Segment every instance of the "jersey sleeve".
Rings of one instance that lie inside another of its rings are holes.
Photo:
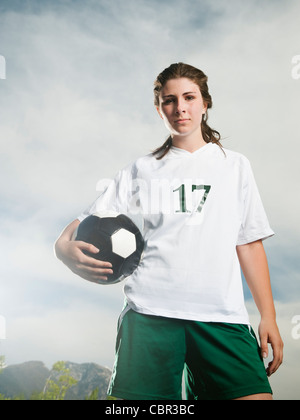
[[[110,180],[106,179],[101,181],[98,185],[102,186],[102,191],[98,198],[77,217],[80,222],[88,216],[97,212],[106,211],[113,211],[119,213],[127,213],[128,203],[129,185],[130,183],[128,177],[128,171],[124,170],[120,170],[117,174],[114,179]],[[96,188],[99,190],[99,187]]]
[[[263,240],[274,235],[274,233],[270,226],[257,186],[250,163],[245,157],[243,164],[243,171],[241,213],[241,226],[238,234],[237,245],[242,245],[259,240]]]

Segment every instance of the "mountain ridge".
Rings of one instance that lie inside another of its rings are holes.
[[[29,361],[18,364],[6,366],[0,374],[0,393],[6,397],[11,398],[20,396],[26,400],[30,399],[33,394],[42,392],[49,377],[54,378],[58,376],[52,369],[48,369],[42,361]],[[98,389],[98,400],[106,399],[106,394],[111,374],[110,369],[92,362],[82,363],[77,363],[66,361],[64,366],[69,370],[69,374],[78,382],[68,390],[66,395],[65,400],[83,400],[90,395],[96,389]]]

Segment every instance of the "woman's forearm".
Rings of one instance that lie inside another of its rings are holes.
[[[276,320],[276,315],[272,292],[268,264],[266,254],[261,240],[244,245],[238,246],[237,251],[238,256],[241,267],[247,283],[257,307],[260,313],[262,318],[266,319],[268,318]]]
[[[263,358],[268,357],[268,343],[271,344],[273,352],[273,359],[270,361],[266,370],[269,376],[275,372],[283,362],[283,343],[276,321],[276,314],[271,287],[270,278],[267,260],[262,241],[258,241],[249,244],[237,247],[237,252],[241,267],[248,285],[261,316],[261,321],[259,327],[259,331],[261,354]]]
[[[79,224],[80,223],[78,219],[76,219],[68,225],[63,231],[58,238],[55,243],[54,246],[55,255],[56,255],[58,259],[62,260],[63,258],[64,252],[63,254],[64,244],[67,242],[72,240],[72,237],[74,232]]]

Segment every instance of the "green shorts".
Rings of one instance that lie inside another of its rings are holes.
[[[272,393],[261,356],[257,340],[253,331],[248,325],[217,323],[207,323],[152,316],[140,314],[128,308],[119,325],[116,346],[116,359],[108,393],[118,398],[129,400],[182,400],[182,376],[184,371],[185,376],[186,398],[190,400],[228,400],[248,395],[263,393]]]

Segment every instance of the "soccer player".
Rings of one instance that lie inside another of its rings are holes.
[[[90,214],[102,210],[112,210],[127,214],[140,213],[144,220],[145,249],[143,259],[136,271],[125,282],[124,290],[126,302],[119,319],[115,364],[109,388],[110,395],[124,399],[152,399],[156,400],[181,399],[182,375],[184,371],[187,398],[208,400],[233,399],[271,400],[273,395],[267,378],[279,368],[283,358],[283,345],[277,325],[267,260],[262,241],[274,234],[269,225],[248,159],[241,154],[223,148],[220,142],[220,134],[207,124],[208,110],[213,105],[207,84],[207,77],[201,70],[183,63],[176,63],[165,69],[156,79],[154,88],[155,106],[170,133],[166,142],[152,153],[140,158],[119,172],[116,177],[96,201],[64,230],[55,245],[56,254],[73,272],[90,281],[105,280],[113,268],[109,263],[99,261],[85,255],[82,251],[99,252],[93,245],[72,241],[73,232],[80,222]],[[250,325],[243,294],[241,268],[261,316],[259,330],[260,346]],[[268,342],[272,345],[273,357],[266,370],[262,359],[268,357]]]

